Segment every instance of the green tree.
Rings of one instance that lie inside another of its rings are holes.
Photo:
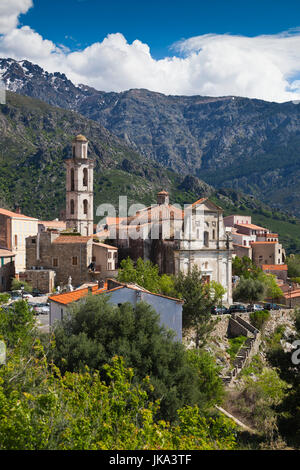
[[[197,386],[197,376],[192,367],[188,364],[185,350],[182,344],[174,341],[174,333],[159,325],[159,317],[151,307],[144,303],[138,303],[135,309],[131,304],[125,303],[119,307],[110,305],[106,296],[89,296],[83,301],[73,305],[71,313],[55,329],[56,348],[54,352],[54,360],[62,371],[82,371],[87,364],[92,370],[101,370],[104,364],[109,363],[114,354],[123,356],[127,367],[132,367],[135,372],[135,379],[140,381],[148,374],[154,387],[153,396],[154,400],[161,397],[161,413],[164,418],[172,419],[176,418],[176,410],[186,404],[192,405],[200,402],[200,391]]]
[[[214,326],[211,316],[211,307],[219,303],[226,290],[217,283],[204,283],[202,279],[202,274],[198,267],[194,266],[190,273],[184,274],[181,272],[174,278],[174,287],[178,297],[182,298],[184,300],[183,311],[183,329],[193,332],[196,348],[203,346],[206,342],[209,334],[212,330]]]
[[[4,338],[9,348],[10,347],[14,346],[18,343],[22,344],[26,340],[36,333],[36,328],[35,319],[32,310],[24,300],[14,302],[7,310],[0,309],[0,339]]]
[[[10,299],[10,295],[7,293],[0,293],[0,305],[6,304],[9,300]]]
[[[300,409],[299,405],[300,401],[300,368],[296,361],[299,359],[299,342],[294,347],[291,351],[284,349],[280,341],[277,341],[277,343],[271,342],[271,346],[267,352],[267,356],[268,360],[279,373],[281,379],[285,381],[289,384],[289,390],[282,403],[277,406],[276,410],[279,416],[279,429],[281,434],[288,444],[298,449],[300,448]],[[295,332],[291,333],[285,340],[292,345],[295,341],[300,341],[300,310],[296,309],[294,318]],[[296,357],[292,357],[295,353]]]
[[[145,261],[140,258],[137,260],[136,264],[129,258],[122,260],[118,275],[118,280],[122,282],[130,282],[135,283],[154,293],[161,293],[167,295],[174,295],[174,283],[171,276],[165,274],[160,276],[159,273],[159,267],[150,261]]]
[[[234,398],[235,402],[235,407],[239,410],[243,410],[243,416],[250,420],[259,431],[263,433],[270,443],[274,441],[278,436],[278,415],[275,410],[276,406],[279,406],[283,401],[287,393],[289,387],[287,383],[280,378],[276,370],[268,367],[263,367],[261,372],[254,375],[243,375],[243,379],[242,388],[239,394]]]
[[[276,281],[276,277],[274,275],[270,274],[261,273],[258,278],[265,286],[265,294],[266,298],[274,300],[279,300],[283,295],[283,293]]]
[[[233,297],[234,301],[248,302],[252,304],[263,299],[265,295],[266,287],[264,283],[258,279],[248,278],[241,277],[238,283],[233,292]]]
[[[122,358],[113,357],[110,365],[104,365],[105,374],[111,378],[108,384],[102,381],[98,371],[91,373],[88,369],[81,373],[67,373],[62,376],[58,368],[48,364],[43,354],[43,349],[39,345],[20,383],[18,376],[18,364],[13,358],[0,371],[0,450],[144,450],[148,449],[189,450],[235,449],[235,426],[232,421],[221,416],[206,418],[201,415],[198,407],[185,407],[177,411],[178,418],[175,425],[154,419],[160,402],[152,403],[144,387],[133,382],[133,370],[125,368]],[[14,383],[14,387],[5,387],[9,376]],[[149,385],[149,379],[145,378],[145,383]]]
[[[287,261],[288,269],[288,276],[291,278],[296,277],[300,277],[300,255],[295,255],[291,254],[286,260]]]
[[[200,394],[200,408],[204,410],[208,409],[214,405],[222,403],[223,399],[225,395],[225,391],[222,380],[220,377],[220,373],[221,367],[217,366],[214,357],[203,349],[191,349],[186,351],[189,364],[195,369],[197,376],[197,384]]]
[[[29,293],[32,292],[32,286],[28,283],[26,281],[22,281],[15,278],[12,281],[11,286],[11,290],[20,290],[22,286],[23,288],[24,286],[24,291]]]
[[[267,310],[264,310],[260,311],[255,311],[250,313],[250,316],[251,324],[260,330],[263,330],[266,323],[270,319],[271,315],[269,311]]]
[[[245,279],[252,278],[256,279],[262,271],[260,268],[255,265],[249,257],[245,256],[241,258],[235,256],[232,262],[232,269],[233,275],[234,275],[245,278]]]

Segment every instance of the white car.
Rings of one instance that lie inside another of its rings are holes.
[[[36,314],[49,314],[50,310],[50,306],[47,304],[31,304],[31,305],[33,309]]]
[[[27,294],[23,294],[23,298],[26,299],[30,299],[34,297],[30,294],[26,293]]]

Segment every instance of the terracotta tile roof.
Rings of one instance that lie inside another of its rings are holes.
[[[5,249],[0,249],[0,257],[15,257],[16,255],[10,251]]]
[[[248,228],[255,230],[262,230],[267,231],[269,230],[263,227],[258,226],[254,224],[248,224],[238,223],[240,224],[235,224],[235,225]]]
[[[262,265],[262,269],[265,270],[279,270],[286,271],[288,270],[288,266],[284,264],[282,265]]]
[[[44,225],[45,227],[54,228],[61,228],[65,229],[66,227],[66,222],[64,221],[60,221],[53,220],[51,221],[40,221],[37,223]]]
[[[34,220],[38,220],[38,219],[31,217],[18,213],[14,212],[1,208],[0,209],[0,214],[3,215],[13,218],[18,218]]]
[[[49,300],[60,304],[67,305],[71,303],[79,300],[87,296],[89,292],[89,288],[82,288],[84,289],[73,290],[75,291],[55,295],[49,296]],[[107,283],[103,289],[99,289],[97,285],[92,287],[92,292],[90,292],[94,295],[107,291]]]
[[[206,198],[200,198],[200,199],[196,201],[193,203],[192,202],[192,207],[194,207],[194,206],[203,202],[208,199]]]
[[[104,243],[98,242],[93,242],[94,245],[102,247],[108,249],[118,250],[118,248],[114,246],[109,245]]]
[[[86,236],[68,235],[60,235],[60,236],[56,238],[53,242],[53,243],[58,244],[66,244],[64,243],[74,244],[78,243],[81,244],[85,244],[92,239],[91,238],[90,236]]]
[[[97,295],[103,293],[110,293],[124,288],[128,288],[133,290],[140,291],[153,295],[175,301],[180,303],[184,303],[184,300],[178,299],[160,294],[153,293],[135,284],[129,284],[118,282],[120,281],[112,280],[117,283],[121,284],[107,291],[107,282],[105,283],[105,287],[101,289],[98,289],[98,286],[92,286],[92,295]],[[85,288],[74,291],[50,296],[49,300],[60,304],[67,305],[87,296],[89,292],[89,288]]]
[[[299,289],[291,292],[288,292],[283,295],[283,297],[287,299],[300,297],[300,291]]]

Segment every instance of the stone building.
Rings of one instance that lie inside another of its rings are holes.
[[[138,211],[134,217],[122,218],[107,217],[103,225],[98,227],[99,233],[114,241],[119,250],[119,260],[128,256],[136,261],[140,257],[145,260],[149,260],[158,265],[161,273],[176,274],[180,271],[187,273],[195,265],[199,267],[206,281],[216,281],[222,284],[226,290],[226,294],[223,299],[225,303],[232,303],[232,246],[230,238],[226,233],[223,221],[223,210],[206,198],[202,198],[183,210],[180,206],[170,204],[167,191],[160,191],[157,196],[157,204]]]
[[[55,279],[55,285],[66,286],[70,276],[72,279],[72,284],[75,288],[86,282],[102,280],[107,277],[116,276],[117,272],[116,268],[117,262],[117,248],[93,240],[93,237],[83,236],[77,233],[71,234],[67,234],[51,231],[47,231],[26,239],[26,263],[25,280],[31,281],[31,285],[42,292],[41,287],[43,284],[43,292],[51,292],[54,286],[53,279]],[[50,272],[54,272],[54,277]]]
[[[4,249],[0,249],[0,292],[4,292],[10,290],[11,286],[11,282],[15,275],[15,264],[14,260],[16,255],[12,252],[8,250]]]
[[[267,274],[271,274],[275,276],[276,276],[276,278],[281,280],[285,282],[287,282],[288,272],[288,266],[285,264],[277,264],[273,265],[269,264],[264,265],[264,263],[261,267],[263,271]]]
[[[285,252],[281,244],[276,241],[257,241],[251,243],[252,253],[252,259],[255,264],[260,267],[263,265],[283,265],[285,262]]]
[[[33,275],[27,271],[37,271],[39,276],[43,276],[43,270],[51,270],[55,272],[55,285],[67,285],[70,275],[74,285],[79,285],[88,280],[88,267],[92,261],[92,246],[93,242],[91,238],[78,235],[61,235],[57,232],[51,231],[47,231],[26,239],[26,274]],[[38,289],[37,284],[32,286]],[[48,292],[51,292],[50,285]]]
[[[26,270],[23,276],[34,288],[47,293],[52,291],[54,286],[67,286],[71,277],[72,286],[76,287],[86,283],[116,276],[117,272],[117,248],[100,242],[98,238],[93,235],[93,161],[87,158],[88,142],[84,136],[78,135],[72,142],[72,158],[66,159],[66,222],[57,220],[51,221],[43,221],[39,223],[39,232],[33,236],[27,237],[26,242]]]
[[[246,256],[250,258],[256,265],[260,267],[268,265],[272,266],[272,272],[279,271],[279,278],[286,277],[282,272],[287,270],[281,267],[285,266],[286,256],[285,251],[281,244],[279,243],[278,234],[272,233],[266,228],[252,224],[251,216],[235,215],[224,217],[224,222],[226,226],[230,230],[233,243],[234,254],[240,257]]]

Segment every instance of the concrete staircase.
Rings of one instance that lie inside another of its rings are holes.
[[[230,372],[228,376],[222,376],[223,381],[227,386],[231,386],[230,385],[240,372],[243,368],[258,351],[261,340],[261,336],[260,331],[248,322],[241,317],[235,314],[230,317],[229,324],[229,332],[230,336],[234,337],[242,335],[248,337],[238,352],[236,357],[234,361],[233,368]]]

